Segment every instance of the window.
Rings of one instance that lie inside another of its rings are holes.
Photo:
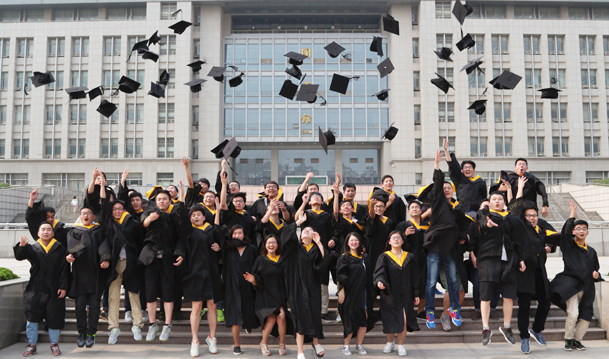
[[[17,51],[17,57],[21,58],[26,57],[32,57],[33,53],[33,39],[29,38],[19,38],[21,39],[17,39],[18,44]]]
[[[419,39],[417,38],[413,38],[412,40],[412,44],[413,58],[418,58],[419,56]]]
[[[127,138],[125,142],[126,145],[125,150],[125,157],[128,158],[142,158],[143,156],[143,138],[137,138],[136,137],[135,142],[133,138]]]
[[[475,110],[473,109],[471,110],[469,110],[469,118],[471,123],[481,122],[482,123],[486,122],[486,111],[480,115],[476,114]]]
[[[23,174],[12,174],[8,173],[6,174],[0,174],[0,183],[7,183],[12,186],[24,186],[28,185],[28,175],[27,173]]]
[[[486,87],[485,76],[481,71],[474,70],[476,71],[474,71],[468,75],[468,84],[469,88],[484,88]]]
[[[492,48],[493,54],[499,54],[500,51],[503,54],[508,54],[508,36],[506,35],[492,35]]]
[[[450,34],[438,34],[440,35],[436,35],[436,44],[437,50],[439,50],[443,47],[451,48],[452,47],[451,42],[452,44],[452,35]]]
[[[551,103],[551,113],[552,121],[555,122],[567,122],[567,103],[561,103],[560,106],[560,112],[558,112],[558,103],[553,102],[555,103]]]
[[[541,104],[532,103],[528,103],[526,104],[527,112],[527,122],[532,123],[536,121],[542,123],[543,121],[543,105]]]
[[[538,35],[524,35],[524,48],[525,54],[539,54],[539,46],[540,36]]]
[[[592,119],[592,122],[599,122],[598,113],[598,103],[583,103],[583,121],[586,122],[590,122]]]
[[[22,105],[17,105],[14,109],[14,124],[17,125],[21,125],[23,120],[24,125],[30,124],[31,105],[27,105],[21,106]]]
[[[454,153],[455,151],[455,137],[448,137],[449,144],[448,149],[449,153]],[[441,136],[443,137],[439,137],[439,147],[443,152],[443,139],[447,137]],[[445,156],[447,155],[449,154],[445,154]]]
[[[586,183],[595,183],[604,179],[609,178],[609,171],[586,171]]]
[[[56,80],[52,83],[47,85],[47,90],[51,91],[56,90],[63,90],[64,78],[64,72],[62,71],[58,71],[52,74]]]
[[[170,185],[173,184],[173,173],[157,173],[157,185],[159,185],[165,187]]]
[[[597,88],[596,73],[596,69],[591,69],[587,70],[582,68],[581,73],[582,88]]]
[[[548,48],[549,54],[564,54],[564,36],[553,35],[549,35],[548,38]]]
[[[196,59],[200,59],[201,45],[200,39],[193,39],[193,57]]]
[[[46,113],[45,124],[57,124],[61,123],[62,105],[47,105],[46,108]]]
[[[421,105],[414,105],[414,124],[417,125],[421,125]]]
[[[535,156],[539,157],[544,156],[544,138],[542,137],[528,137],[528,156],[531,157],[535,157]]]
[[[585,54],[589,54],[591,55],[595,54],[594,41],[595,43],[595,36],[580,36],[579,39],[580,54],[585,55]]]
[[[166,71],[170,74],[169,80],[167,84],[166,88],[170,89],[175,88],[175,69],[174,69],[171,68]],[[165,70],[159,70],[159,78],[161,74],[161,73]],[[141,83],[143,83],[142,81]]]
[[[85,149],[86,139],[70,139],[69,142],[69,158],[84,158],[85,156]]]
[[[566,88],[566,70],[564,69],[558,69],[558,75],[556,69],[550,69],[549,72],[550,82],[551,86],[559,88]]]
[[[589,17],[588,8],[577,8],[569,7],[569,19],[576,20],[587,20]]]
[[[486,157],[487,155],[487,137],[471,137],[470,140],[470,152],[472,157]]]
[[[354,184],[373,184],[380,180],[379,171],[379,149],[343,149],[342,154],[343,158],[342,165],[346,178],[349,178],[349,181],[355,181]],[[319,175],[325,175],[327,174],[320,171]],[[311,158],[311,163],[314,163],[315,158]]]
[[[8,87],[8,72],[2,72],[0,75],[0,90],[3,91],[7,91]]]
[[[176,53],[176,36],[174,35],[172,36],[163,36],[160,45],[160,50],[159,54],[162,55],[167,55],[169,50],[169,55],[175,55]]]
[[[412,25],[418,25],[418,6],[411,6],[412,17],[411,22],[412,20]]]
[[[26,21],[29,22],[39,22],[44,21],[44,10],[26,10]]]
[[[17,91],[21,91],[23,88],[25,82],[25,89],[30,90],[32,85],[31,80],[32,72],[29,72],[25,74],[24,72],[17,72],[16,75],[16,82],[15,86]]]
[[[173,158],[174,156],[174,139],[172,138],[158,138],[158,148],[157,157],[160,158]]]
[[[505,156],[512,156],[512,137],[496,137],[495,140],[495,144],[496,156],[500,157]]]
[[[65,52],[65,39],[63,38],[53,38],[49,40],[48,55],[49,57],[53,57],[57,56],[59,57],[63,57]]]
[[[421,185],[422,183],[422,173],[415,173],[415,185]]]
[[[98,18],[98,9],[79,9],[78,12],[78,19],[81,21],[86,21],[97,20]]]
[[[592,8],[593,14],[593,19],[598,20],[609,20],[609,9],[605,8]]]
[[[439,68],[437,72],[437,73],[443,77],[452,85],[453,81],[453,68],[449,68],[443,69],[445,68]]]
[[[88,86],[88,72],[89,71],[86,70],[82,71],[72,71],[71,80],[72,78],[71,86],[74,87],[84,86]]]
[[[584,140],[584,144],[585,156],[600,156],[600,137],[585,137]]]
[[[19,140],[21,139],[16,139],[14,140],[13,141],[13,158],[29,158],[29,139]]]
[[[284,150],[278,150],[279,160],[279,173],[278,177],[280,185],[301,183],[307,172],[312,172],[320,176],[327,176],[329,184],[335,180],[335,161],[332,159],[335,154],[335,149],[329,150],[327,156],[322,149],[304,149]],[[366,175],[365,171],[366,159],[371,158],[372,163],[378,163],[373,156],[373,150],[345,150],[343,152],[343,176],[352,180],[356,180],[360,183],[371,183],[370,178],[375,178],[380,182],[376,169],[372,168]],[[262,163],[258,163],[258,168],[262,167]],[[299,176],[294,178],[288,176]]]
[[[451,2],[449,1],[436,1],[435,6],[436,4],[436,18],[439,19],[450,19],[451,17]]]
[[[0,105],[0,125],[4,125],[6,124],[7,114],[7,106],[5,105]]]
[[[107,8],[106,11],[107,19],[110,20],[127,20],[128,16],[128,9],[126,8]]]
[[[56,21],[70,21],[74,20],[74,11],[71,9],[61,9],[59,10],[54,10],[53,13],[53,20]]]
[[[509,103],[505,103],[501,104],[499,103],[495,105],[494,110],[495,123],[507,122],[511,122],[511,104]],[[502,109],[503,106],[503,111]]]
[[[134,7],[136,8],[131,8],[131,19],[136,20],[145,20],[146,18],[146,7]]]
[[[3,11],[1,12],[2,16],[2,22],[19,22],[20,20],[20,11],[18,10],[14,11]]]
[[[501,6],[496,7],[486,6],[486,18],[494,18],[501,19],[505,18],[505,7],[501,7]]]
[[[514,7],[514,18],[519,19],[534,19],[535,17],[535,7],[526,7],[516,6],[518,7]]]
[[[0,139],[0,158],[3,159],[5,158],[5,139]]]
[[[103,138],[105,139],[101,139],[101,146],[100,157],[103,158],[114,158],[118,157],[118,139],[114,138],[114,139]]]
[[[86,119],[87,107],[86,103],[81,105],[70,105],[70,124],[86,124]]]
[[[127,106],[127,122],[128,124],[139,123],[143,123],[144,105],[142,104],[133,105],[135,104],[130,104],[128,105]]]
[[[128,77],[135,80],[141,84],[145,84],[145,70],[137,70],[137,75],[135,70],[128,70],[128,74],[127,77]]]
[[[201,7],[194,7],[193,10],[194,22],[194,26],[200,26],[201,20]]]
[[[74,57],[87,57],[89,52],[89,38],[79,37],[77,37],[72,39],[72,52]]]
[[[569,156],[568,145],[569,138],[567,137],[553,137],[552,140],[553,152],[553,156],[557,157],[564,156]]]
[[[168,123],[174,123],[174,109],[175,105],[171,103],[167,104],[163,103],[161,103],[160,102],[158,111],[159,111],[158,123],[163,124],[167,122]],[[167,112],[166,110],[167,107]]]
[[[196,159],[198,159],[199,153],[199,143],[198,139],[193,139],[191,142],[191,158]]]
[[[3,58],[8,58],[10,53],[10,40],[8,39],[0,39],[0,56],[5,57]]]
[[[104,56],[120,56],[121,54],[121,40],[120,36],[116,36],[112,37],[105,37],[104,40]]]
[[[239,181],[241,185],[256,185],[261,186],[265,183],[271,180],[271,150],[242,150],[239,157],[234,161],[234,170],[241,175]],[[330,150],[327,152],[334,154],[334,150]],[[279,176],[279,183],[284,179]],[[281,159],[281,154],[279,158]]]
[[[143,177],[142,173],[129,173],[129,175],[126,181],[126,185],[129,187],[138,186],[142,186],[143,184]],[[195,176],[192,177],[195,178]]]
[[[199,125],[199,106],[193,106],[192,111],[192,123],[193,131],[198,131]]]
[[[61,139],[45,139],[45,158],[60,158],[61,156]]]
[[[539,18],[542,19],[558,19],[559,17],[560,8],[558,7],[539,7]]]
[[[439,102],[438,105],[439,122],[454,122],[454,102]]]
[[[413,90],[416,91],[420,91],[420,72],[418,71],[414,71],[413,74]]]
[[[177,11],[177,3],[173,2],[174,3],[162,3],[161,6],[161,20],[169,20],[176,19],[176,16],[172,14]]]
[[[104,87],[108,89],[113,88],[115,88],[119,86],[118,82],[119,82],[121,76],[120,74],[120,70],[114,70],[112,71],[108,70],[104,70],[103,73],[103,79]]]
[[[534,69],[536,70],[529,69],[525,69],[525,79],[526,87],[529,88],[541,88],[541,69]]]
[[[475,55],[479,56],[484,54],[484,35],[472,35],[472,39],[476,42],[475,43],[474,47],[467,49],[468,53],[469,55],[470,53],[473,57]]]

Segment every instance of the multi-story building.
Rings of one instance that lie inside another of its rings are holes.
[[[242,185],[258,185],[271,178],[283,185],[299,181],[311,169],[331,184],[335,172],[342,172],[346,179],[357,184],[377,184],[384,173],[392,174],[397,184],[424,184],[431,180],[433,157],[442,138],[447,136],[459,159],[474,158],[483,177],[494,180],[499,170],[512,168],[515,158],[527,157],[531,172],[551,183],[581,183],[609,176],[609,137],[608,126],[609,72],[609,7],[598,1],[469,1],[474,11],[465,21],[462,32],[471,34],[477,45],[460,53],[454,45],[462,38],[459,23],[451,13],[453,2],[393,0],[382,1],[330,0],[322,2],[284,1],[113,1],[23,0],[0,5],[0,153],[2,167],[0,180],[13,184],[53,184],[84,188],[95,164],[107,173],[109,180],[115,182],[124,168],[130,168],[132,185],[167,184],[184,178],[180,157],[192,156],[194,175],[215,177],[219,162],[209,150],[226,138],[236,137],[243,149],[233,164]],[[287,76],[285,54],[291,50],[308,56],[301,68],[307,82],[320,85],[319,93],[328,104],[291,101],[277,95]],[[100,100],[69,100],[65,88],[82,85],[91,88],[102,85],[107,89],[103,97],[119,106],[110,119],[95,112]],[[133,54],[127,62],[132,45],[151,36],[157,29],[162,41],[150,49],[161,56],[157,63]],[[244,83],[234,88],[205,76],[212,66],[236,65],[239,72],[228,69],[227,78],[244,71]],[[514,90],[495,90],[487,83],[506,68],[523,78]],[[163,70],[172,73],[164,99],[146,95]],[[142,83],[141,89],[131,94],[121,93],[109,99],[123,74]],[[317,143],[317,128],[334,130],[338,142],[326,154]],[[333,73],[353,78],[345,96],[328,90]],[[55,83],[34,89],[28,79],[34,71],[54,73]],[[400,36],[382,31],[382,15],[389,13],[400,22]],[[455,86],[445,95],[429,82],[438,72]],[[460,67],[480,56],[484,73],[465,74]],[[342,56],[330,58],[323,47],[334,40],[346,48]],[[376,66],[389,56],[396,70],[381,79]],[[466,108],[477,98],[487,99],[485,114],[479,116]],[[433,51],[444,46],[454,49],[453,62],[440,61]],[[383,36],[384,58],[368,49],[373,36]],[[197,77],[208,79],[201,92],[191,93],[185,83]],[[539,89],[553,86],[562,90],[558,99],[541,99]],[[182,19],[194,23],[182,34],[175,34],[167,27]],[[380,140],[384,131],[393,121],[400,131],[393,141]],[[207,61],[198,75],[186,65],[198,59]],[[388,101],[379,101],[373,94],[383,89],[390,88]]]

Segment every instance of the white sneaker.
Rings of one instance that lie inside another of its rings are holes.
[[[306,354],[302,353],[297,355],[297,359],[306,359],[305,355]]]
[[[387,354],[391,353],[394,349],[395,347],[395,343],[393,342],[387,342],[383,350],[383,353]]]
[[[343,354],[349,356],[353,354],[351,353],[349,345],[344,345],[342,351]]]
[[[199,355],[199,342],[191,342],[191,346],[190,353],[191,357],[198,357]]]
[[[364,345],[357,345],[356,348],[357,349],[359,354],[362,355],[366,355],[368,354],[364,347],[362,346]]]
[[[120,333],[120,329],[119,328],[115,328],[113,329],[112,329],[109,336],[108,343],[110,345],[116,344],[117,340],[118,337]]]
[[[142,322],[145,323],[149,321],[149,319],[148,315],[147,310],[141,310],[142,318]]]
[[[336,318],[336,322],[338,323],[342,323],[342,320],[340,314],[338,314]]]
[[[214,338],[213,339],[208,336],[206,338],[206,342],[208,346],[209,352],[212,354],[216,354],[217,352],[217,340],[218,339]]]
[[[162,332],[159,338],[160,341],[167,341],[171,332],[172,325],[164,325],[162,331]]]
[[[125,314],[125,322],[128,323],[132,323],[133,321],[132,312],[130,311],[126,311]]]
[[[407,354],[407,352],[404,346],[405,345],[398,345],[398,355],[401,356],[406,356]]]
[[[134,335],[134,340],[139,341],[143,340],[142,339],[142,335],[141,328],[138,326],[132,326],[132,331]]]
[[[147,335],[146,340],[147,341],[149,342],[154,340],[156,336],[157,330],[158,332],[158,327],[156,323],[154,323],[150,325]]]

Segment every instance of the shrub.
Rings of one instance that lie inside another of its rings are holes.
[[[2,281],[20,278],[19,276],[18,276],[11,270],[7,268],[0,267],[0,281]]]

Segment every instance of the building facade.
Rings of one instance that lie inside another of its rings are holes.
[[[80,189],[87,185],[94,165],[106,172],[111,183],[117,182],[124,168],[129,168],[131,185],[169,184],[185,179],[180,157],[193,157],[193,175],[214,178],[219,164],[210,150],[226,138],[236,137],[243,150],[232,164],[242,185],[260,185],[271,178],[283,185],[298,184],[307,172],[314,171],[322,184],[334,182],[336,171],[355,184],[377,184],[384,173],[393,175],[397,185],[417,185],[431,182],[434,154],[443,137],[448,137],[459,159],[474,158],[480,175],[494,181],[499,170],[512,168],[515,158],[528,157],[530,171],[549,183],[581,183],[609,177],[609,6],[601,1],[468,1],[475,11],[464,22],[463,31],[475,38],[476,46],[460,53],[455,45],[461,38],[460,25],[451,13],[452,1],[327,1],[323,2],[203,1],[114,1],[23,0],[3,2],[0,11],[0,182],[15,184],[53,184]],[[290,101],[277,94],[287,77],[285,54],[291,50],[308,56],[301,68],[305,83],[320,84],[317,103]],[[107,89],[103,97],[119,106],[110,119],[95,111],[101,100],[70,100],[63,89],[75,86],[95,87],[101,85]],[[245,71],[244,83],[234,88],[205,76],[212,66],[236,65],[238,71],[228,70],[227,79]],[[151,36],[157,29],[162,41],[150,49],[160,55],[157,63],[129,53],[134,44]],[[523,77],[515,90],[497,90],[487,83],[505,69]],[[157,99],[146,94],[164,69],[172,74],[164,98]],[[121,93],[110,98],[122,75],[138,80],[143,86],[132,94]],[[326,154],[318,144],[317,128],[332,129],[338,141]],[[353,78],[345,96],[328,90],[334,73]],[[52,72],[57,82],[34,89],[28,79],[34,71]],[[400,36],[382,31],[382,16],[388,12],[400,22]],[[429,82],[438,72],[455,87],[445,95]],[[344,57],[330,58],[323,47],[333,40],[345,47]],[[482,56],[481,74],[460,72],[463,64]],[[396,70],[381,79],[376,66],[389,56]],[[561,90],[558,100],[541,99],[537,90],[551,86]],[[383,37],[384,58],[368,49],[373,36]],[[194,23],[182,34],[175,34],[167,27],[181,19]],[[207,79],[200,93],[192,93],[184,83],[199,77]],[[385,129],[393,122],[400,130],[394,141],[380,140]],[[452,62],[439,60],[433,51],[445,46],[453,49]],[[467,107],[478,98],[487,100],[485,113],[479,116]],[[207,61],[198,74],[185,65],[199,59]],[[383,89],[390,89],[387,102],[370,95]]]

